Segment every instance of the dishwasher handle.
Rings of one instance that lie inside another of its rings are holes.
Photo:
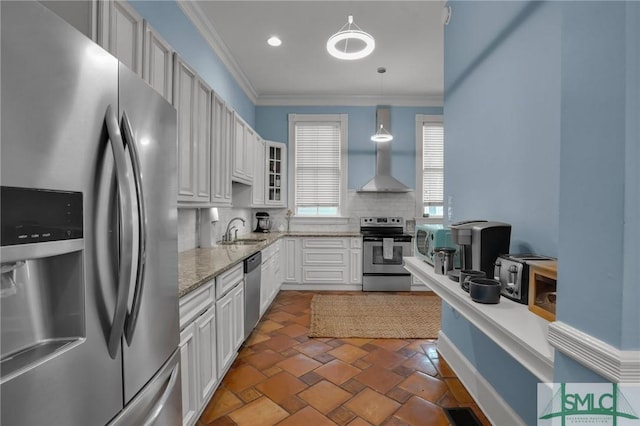
[[[261,252],[259,252],[254,255],[244,260],[244,273],[246,274],[252,271],[261,266],[262,261],[262,257]]]

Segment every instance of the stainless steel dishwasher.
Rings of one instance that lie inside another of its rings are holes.
[[[251,333],[259,320],[260,308],[261,276],[261,266],[262,256],[260,251],[244,261],[244,274],[245,314],[245,334],[244,332],[245,340]]]

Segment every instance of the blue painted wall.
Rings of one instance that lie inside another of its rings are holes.
[[[442,331],[463,354],[484,378],[488,379],[499,394],[528,425],[536,425],[536,404],[538,379],[498,346],[447,304],[443,302],[442,311]]]
[[[202,36],[173,0],[151,1],[132,0],[131,4],[151,25],[185,60],[207,83],[218,94],[254,128],[255,122],[255,106]]]
[[[366,183],[375,175],[375,144],[370,141],[370,137],[375,131],[375,107],[349,106],[257,106],[256,111],[256,130],[264,139],[288,143],[288,114],[348,114],[348,189],[357,189]],[[394,136],[392,144],[392,175],[410,188],[415,188],[415,114],[442,114],[442,107],[391,107],[391,131]]]
[[[479,218],[502,221],[512,224],[511,252],[535,252],[554,256],[558,255],[558,229],[560,126],[560,39],[561,17],[559,5],[539,2],[483,2],[453,2],[453,17],[445,32],[445,212],[450,212],[449,222]]]
[[[512,224],[511,252],[535,252],[558,256],[561,99],[560,82],[562,8],[558,4],[519,2],[451,2],[453,19],[445,29],[445,211],[449,222],[479,218],[503,221]],[[530,425],[536,424],[537,378],[466,320],[460,317],[445,305],[442,316],[442,330],[463,354],[523,420]]]
[[[640,349],[640,291],[638,284],[638,237],[640,205],[638,170],[640,166],[640,90],[639,55],[640,5],[636,2],[452,2],[453,18],[445,33],[445,201],[449,201],[450,221],[482,217],[513,223],[512,251],[527,249],[560,257],[557,318],[618,348],[629,350]],[[442,330],[527,423],[536,424],[531,409],[513,401],[510,387],[515,381],[530,401],[535,401],[535,382],[524,368],[518,368],[508,355],[494,352],[492,342],[474,331],[473,326],[444,309]],[[555,382],[597,382],[605,379],[557,351],[554,360]],[[509,375],[483,367],[490,353],[496,364],[510,365]]]
[[[637,170],[638,124],[638,27],[640,23],[637,4],[618,2],[584,2],[564,5],[563,46],[562,77],[562,134],[560,195],[560,257],[563,262],[558,274],[562,285],[558,292],[558,319],[619,348],[640,349],[640,326],[638,320],[638,277],[624,276],[625,261],[637,265],[638,259],[625,258],[625,238],[639,239],[626,232],[630,225],[638,223],[638,198],[634,210],[625,195],[626,188],[638,188],[638,182],[629,180],[628,167]],[[595,246],[607,248],[599,253],[596,262],[585,262]],[[635,134],[630,134],[629,119],[636,126]],[[630,148],[636,151],[636,159],[629,161]],[[599,106],[595,112],[592,105]],[[629,98],[636,102],[634,107]]]

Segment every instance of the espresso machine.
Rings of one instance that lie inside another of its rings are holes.
[[[271,224],[270,217],[267,212],[256,212],[256,228],[254,232],[259,233],[266,233],[270,232]]]
[[[485,272],[487,277],[493,277],[494,273],[494,264],[497,258],[502,254],[509,253],[511,228],[510,224],[492,221],[478,220],[480,221],[468,221],[455,223],[450,225],[452,240],[454,244],[458,244],[460,248],[460,261],[462,270],[477,270]],[[455,281],[459,280],[459,271],[458,269],[449,272],[449,277]]]

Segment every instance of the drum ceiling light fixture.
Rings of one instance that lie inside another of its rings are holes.
[[[372,53],[375,48],[375,40],[371,35],[363,31],[354,23],[353,16],[349,14],[347,23],[336,33],[329,38],[326,45],[328,53],[339,59],[348,60],[355,60],[363,58]],[[355,50],[349,50],[349,42],[355,46]]]

